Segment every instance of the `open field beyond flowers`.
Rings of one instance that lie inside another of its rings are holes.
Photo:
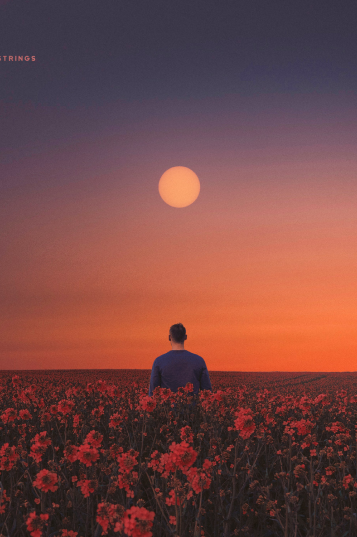
[[[213,390],[193,397],[190,384],[176,394],[157,387],[152,398],[148,397],[150,370],[48,370],[44,371],[2,371],[0,375],[0,537],[90,537],[109,536],[128,537],[228,537],[237,535],[259,537],[357,537],[357,467],[356,450],[357,412],[357,373],[244,373],[210,372]]]

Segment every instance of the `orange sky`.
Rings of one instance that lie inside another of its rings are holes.
[[[305,131],[301,126],[301,139],[292,138],[292,130],[282,122],[273,125],[272,140],[249,145],[237,155],[234,143],[215,153],[209,142],[203,147],[186,147],[186,159],[182,143],[176,152],[164,145],[165,129],[158,129],[160,139],[144,149],[145,128],[138,126],[130,142],[138,144],[138,153],[119,166],[114,159],[103,171],[80,169],[80,158],[89,159],[95,145],[98,155],[110,155],[118,140],[111,135],[51,148],[11,165],[14,175],[23,173],[34,178],[39,172],[64,178],[61,184],[50,181],[28,191],[16,188],[1,207],[2,247],[0,368],[5,369],[116,368],[151,368],[154,358],[171,349],[168,339],[169,325],[182,321],[189,335],[184,348],[203,356],[210,370],[270,371],[356,371],[357,331],[356,166],[345,147],[339,150],[327,140],[314,143],[314,132],[302,143]],[[164,170],[175,165],[191,167],[201,181],[201,194],[191,206],[180,209],[167,206],[158,195],[158,182]],[[163,158],[158,160],[160,142],[163,146]],[[282,153],[280,139],[288,139]]]

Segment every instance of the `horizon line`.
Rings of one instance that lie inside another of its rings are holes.
[[[148,369],[144,368],[73,368],[61,368],[57,369],[53,368],[39,368],[35,369],[0,369],[0,372],[5,371],[3,372],[30,371],[28,372],[37,371],[151,371],[151,368]],[[357,373],[357,371],[346,370],[340,371],[318,371],[296,370],[291,370],[287,371],[281,370],[265,370],[253,371],[231,370],[217,370],[209,369],[209,372],[230,373],[319,373]]]

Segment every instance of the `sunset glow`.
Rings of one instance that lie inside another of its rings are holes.
[[[258,10],[253,2],[186,3],[116,2],[104,6],[95,1],[84,14],[78,3],[29,3],[24,12],[17,2],[0,1],[3,55],[27,53],[37,61],[0,61],[3,81],[0,90],[0,319],[0,369],[102,369],[111,368],[150,369],[156,357],[172,349],[167,335],[171,324],[182,323],[188,332],[184,348],[203,357],[210,371],[357,371],[357,320],[357,133],[355,24],[357,4],[319,3],[262,3]]]

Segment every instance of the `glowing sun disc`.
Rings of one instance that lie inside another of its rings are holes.
[[[200,182],[196,174],[189,168],[181,166],[176,166],[169,169],[161,176],[158,187],[161,198],[170,206],[179,208],[191,205],[198,197],[200,190]]]

